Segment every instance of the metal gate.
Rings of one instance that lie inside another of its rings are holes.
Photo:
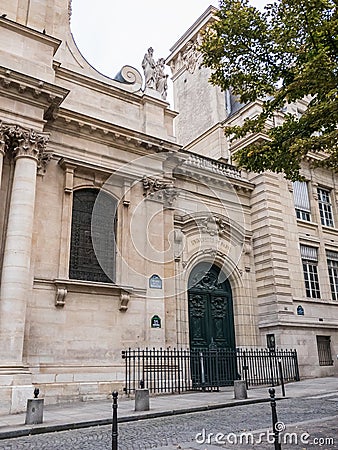
[[[280,381],[278,363],[281,363],[283,378],[283,382],[299,381],[298,359],[296,350],[244,349],[171,349],[140,348],[124,350],[122,354],[125,364],[125,385],[124,390],[128,395],[140,387],[140,382],[153,393],[179,393],[191,390],[218,390],[222,386],[232,385],[235,379],[245,380],[248,387],[262,385],[278,385]]]

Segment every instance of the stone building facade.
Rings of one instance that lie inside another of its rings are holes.
[[[38,386],[47,403],[53,403],[78,399],[106,398],[113,388],[123,388],[124,371],[121,350],[130,347],[185,347],[193,344],[192,328],[201,299],[189,295],[189,288],[199,284],[204,293],[203,301],[211,316],[213,310],[222,311],[222,321],[212,322],[203,338],[243,347],[266,346],[267,335],[273,336],[278,346],[298,349],[302,376],[319,376],[337,373],[338,333],[337,299],[332,295],[337,283],[338,236],[335,225],[337,176],[303,166],[309,183],[295,187],[279,176],[271,174],[258,175],[241,173],[231,164],[231,156],[236,147],[229,145],[222,134],[223,121],[238,122],[260,105],[240,107],[230,97],[207,84],[208,71],[201,67],[196,45],[200,31],[212,17],[213,9],[209,8],[173,48],[167,62],[172,67],[177,114],[156,90],[142,89],[142,78],[137,70],[127,66],[113,79],[103,76],[88,64],[77,49],[70,31],[70,6],[68,0],[5,0],[2,7],[0,50],[0,172],[1,176],[0,217],[1,248],[0,329],[0,414],[23,410],[34,386]],[[323,366],[318,345],[331,352],[334,362]],[[294,198],[303,199],[306,187],[309,197],[295,208]],[[153,317],[161,319],[161,327],[151,327]],[[305,290],[304,272],[313,279]],[[221,287],[225,292],[217,297],[212,293]]]
[[[279,348],[297,348],[302,376],[309,377],[337,374],[338,344],[338,272],[338,174],[319,168],[314,169],[310,162],[319,157],[314,155],[303,163],[302,173],[307,181],[303,183],[287,181],[282,175],[270,173],[258,174],[242,174],[254,187],[248,190],[246,206],[248,215],[247,227],[250,232],[250,278],[248,282],[254,301],[256,342],[261,346],[265,346],[271,338]],[[224,92],[208,83],[210,73],[207,68],[201,66],[201,56],[196,49],[202,38],[202,32],[213,19],[216,9],[210,6],[172,47],[167,63],[171,68],[174,87],[175,108],[180,112],[176,120],[176,130],[178,139],[188,151],[229,163],[237,149],[257,140],[267,138],[262,134],[249,136],[231,143],[225,139],[222,131],[223,125],[242,125],[244,118],[256,116],[261,110],[258,102],[242,106],[229,92]],[[295,105],[289,105],[286,112],[298,115],[307,107],[302,101]],[[282,112],[274,117],[274,122],[277,126],[284,118]]]

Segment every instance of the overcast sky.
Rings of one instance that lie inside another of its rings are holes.
[[[141,61],[149,46],[154,47],[154,56],[155,60],[161,57],[166,58],[170,52],[170,48],[206,9],[210,5],[218,6],[218,0],[170,0],[166,1],[152,0],[72,0],[72,18],[71,22],[72,32],[79,49],[88,62],[102,73],[113,78],[123,65],[130,65],[138,69],[142,74]],[[264,0],[251,0],[252,4],[259,7],[268,2]],[[169,67],[166,72],[170,74]]]

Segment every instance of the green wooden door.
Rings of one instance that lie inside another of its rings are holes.
[[[231,293],[218,292],[214,294],[201,292],[193,290],[189,292],[189,317],[190,339],[190,348],[195,349],[207,349],[217,345],[217,348],[235,348],[234,330]]]
[[[203,354],[203,359],[205,382],[207,386],[221,386],[231,384],[237,378],[234,323],[231,287],[229,281],[224,278],[217,267],[204,264],[200,264],[193,270],[189,280],[188,302],[189,318],[190,345],[192,357],[192,375],[193,383],[197,386],[201,386],[201,364],[200,355]]]
[[[213,265],[207,272],[204,265],[200,265],[193,271],[189,281],[189,293],[188,297],[189,303],[189,317],[190,349],[207,349],[211,346],[217,346],[217,348],[227,348],[231,349],[235,348],[235,340],[232,297],[230,284],[228,280],[220,281],[220,270]]]

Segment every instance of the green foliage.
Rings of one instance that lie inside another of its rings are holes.
[[[337,0],[279,0],[266,6],[263,12],[250,5],[248,0],[221,0],[217,18],[206,31],[201,46],[204,65],[212,69],[211,83],[219,86],[224,90],[231,88],[232,93],[238,96],[241,103],[262,101],[262,113],[254,119],[245,121],[243,126],[227,127],[224,132],[234,140],[252,133],[263,132],[267,135],[268,139],[246,147],[235,154],[235,158],[239,165],[251,171],[260,172],[267,170],[284,173],[287,178],[293,180],[300,179],[299,171],[302,158],[309,153],[325,152],[326,156],[318,164],[338,172],[338,23]],[[298,117],[291,114],[285,114],[283,124],[273,128],[266,127],[267,121],[284,111],[287,104],[306,100],[304,113]]]

